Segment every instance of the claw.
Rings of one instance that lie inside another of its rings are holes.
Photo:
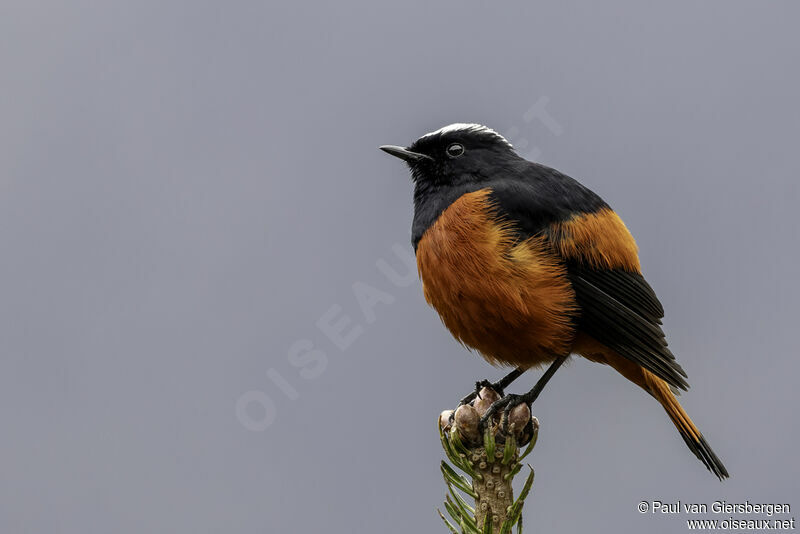
[[[496,391],[502,397],[502,391],[496,385],[485,379],[476,383],[476,392],[479,398],[480,397],[480,393],[483,388],[487,388]]]
[[[508,429],[509,414],[515,407],[527,402],[525,396],[512,394],[509,394],[491,404],[479,421],[479,430],[482,431],[495,415],[502,410],[500,421],[502,432],[506,433]]]
[[[502,396],[502,391],[500,390],[493,384],[487,380],[484,379],[475,383],[475,387],[474,391],[462,398],[459,403],[459,406],[472,403],[476,399],[481,399],[481,390],[484,388],[494,389],[495,391],[499,391],[499,395]]]
[[[472,402],[478,395],[478,393],[479,392],[475,391],[471,393],[462,398],[459,402],[458,406],[460,406],[472,403]]]
[[[483,414],[479,422],[479,429],[482,433],[486,427],[487,423],[490,423],[495,414],[508,402],[508,397],[504,397],[494,402],[493,402]]]
[[[474,401],[473,405],[482,417],[493,404],[502,398],[493,389],[483,388],[479,395],[481,397]]]
[[[486,379],[476,382],[474,391],[462,398],[458,405],[469,404],[476,400],[482,398],[481,391],[485,389],[491,390],[501,398],[504,394],[504,387],[508,385],[522,373],[522,370],[517,369],[510,374],[494,383]]]

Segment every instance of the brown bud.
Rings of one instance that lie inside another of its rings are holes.
[[[500,399],[500,397],[494,390],[484,387],[480,391],[473,404],[479,415],[483,416],[492,404],[496,401]]]
[[[531,411],[527,404],[523,403],[514,407],[509,414],[508,421],[509,427],[513,425],[515,437],[519,438],[526,427],[528,422],[531,418]]]
[[[455,420],[456,426],[460,435],[464,440],[472,443],[477,442],[479,438],[478,423],[480,418],[475,408],[469,405],[460,405],[455,412]]]

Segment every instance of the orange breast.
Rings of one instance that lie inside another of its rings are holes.
[[[574,294],[562,262],[538,237],[517,243],[509,223],[498,221],[488,198],[489,190],[485,189],[464,195],[454,202],[424,234],[417,247],[417,263],[427,302],[437,310],[446,326],[459,341],[477,350],[491,363],[515,365],[527,368],[549,362],[570,349],[574,335],[573,318],[577,311]]]

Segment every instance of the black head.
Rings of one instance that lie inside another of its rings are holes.
[[[407,162],[417,185],[459,185],[472,182],[478,182],[488,179],[507,163],[517,162],[521,159],[514,151],[513,147],[500,134],[482,125],[455,123],[423,136],[406,148],[388,145],[379,147],[384,151]]]

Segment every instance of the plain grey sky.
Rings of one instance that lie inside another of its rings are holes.
[[[794,2],[564,2],[540,2],[188,2],[5,2],[0,17],[0,376],[0,531],[7,533],[99,533],[446,532],[434,511],[444,497],[435,419],[477,380],[502,374],[454,342],[422,298],[419,283],[398,287],[375,264],[382,259],[402,274],[393,246],[409,247],[412,189],[404,166],[376,149],[379,144],[404,144],[449,122],[482,122],[509,136],[511,142],[596,190],[620,213],[639,242],[644,271],[665,305],[667,335],[693,386],[682,401],[733,475],[721,484],[691,455],[657,403],[605,367],[578,360],[558,373],[533,410],[543,425],[532,461],[538,474],[526,508],[526,524],[537,532],[684,532],[686,516],[659,517],[635,511],[640,500],[787,502],[800,511],[797,414],[798,188],[800,9]],[[350,319],[354,337],[343,351],[316,325],[325,314],[327,323]],[[372,317],[364,317],[353,285],[385,291]],[[296,365],[310,344],[319,351],[304,374]],[[550,121],[526,114],[537,103],[549,113]],[[536,375],[522,379],[515,390],[530,388]],[[266,430],[247,430],[259,418]]]

